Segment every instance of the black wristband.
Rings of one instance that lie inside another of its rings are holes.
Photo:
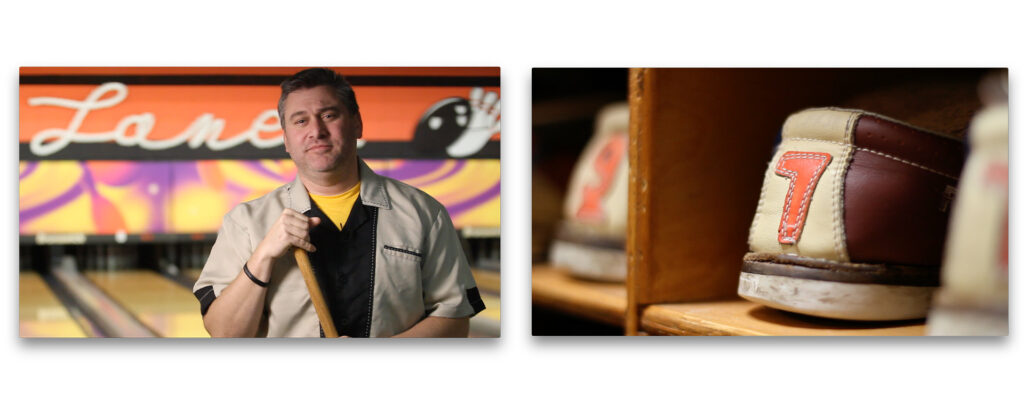
[[[258,279],[251,273],[247,267],[247,264],[243,264],[243,270],[247,277],[253,282],[259,286],[265,288],[269,286],[269,282],[263,282]]]

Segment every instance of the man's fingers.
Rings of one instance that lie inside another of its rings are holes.
[[[282,218],[286,220],[293,220],[297,221],[306,222],[309,217],[301,213],[296,212],[289,209],[285,209],[289,211],[287,211],[282,214]]]
[[[306,222],[298,219],[292,218],[282,218],[280,224],[286,229],[295,228],[300,229],[306,226],[307,224]]]
[[[309,252],[316,252],[316,247],[312,243],[306,240],[292,236],[293,240],[290,242],[295,246],[301,248]]]
[[[306,240],[310,240],[309,230],[305,228],[305,226],[298,227],[292,226],[285,226],[285,233],[293,237]]]
[[[294,220],[299,221],[303,223],[307,223],[311,218],[311,217],[293,210],[289,209],[285,209],[282,213],[282,219]]]
[[[300,231],[308,231],[310,222],[307,220],[294,219],[290,218],[283,221],[284,228],[289,231],[295,230]]]
[[[317,217],[309,217],[290,209],[285,209],[279,219],[280,229],[283,233],[282,240],[290,245],[306,250],[308,252],[315,252],[316,248],[311,242],[309,231],[311,227],[321,224],[321,218]]]

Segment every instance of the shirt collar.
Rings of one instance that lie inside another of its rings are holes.
[[[390,201],[382,178],[371,170],[361,158],[357,158],[361,183],[360,192],[360,199],[363,204],[386,209],[390,209]],[[296,178],[287,186],[289,201],[286,206],[303,214],[312,208],[308,192],[297,175]]]
[[[363,204],[386,209],[391,209],[390,200],[382,177],[373,172],[360,157],[358,159],[359,170],[361,183],[360,197]]]

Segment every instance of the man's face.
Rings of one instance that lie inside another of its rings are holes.
[[[286,98],[284,104],[284,125],[285,147],[300,172],[308,173],[319,172],[332,172],[344,164],[355,161],[356,140],[362,136],[362,124],[360,115],[352,115],[342,104],[330,87],[326,85],[292,91]]]

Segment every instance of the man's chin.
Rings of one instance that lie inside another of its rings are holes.
[[[341,158],[327,161],[310,162],[308,167],[311,171],[324,173],[335,172],[339,170],[343,165],[343,161]]]
[[[311,165],[308,169],[312,172],[323,173],[327,173],[336,172],[340,165],[338,164],[334,164],[332,165]]]

